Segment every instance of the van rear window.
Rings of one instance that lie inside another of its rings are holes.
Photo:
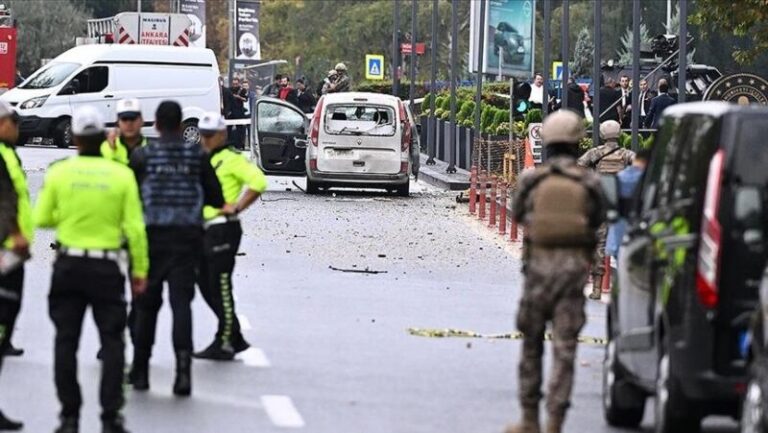
[[[768,185],[768,142],[766,142],[768,135],[768,119],[758,118],[747,118],[740,123],[738,139],[736,148],[734,154],[734,164],[733,169],[735,178],[739,180],[744,184],[757,185]]]
[[[325,132],[332,135],[382,136],[392,136],[396,133],[395,112],[392,107],[379,105],[357,104],[335,104],[329,106],[326,112],[325,123]]]

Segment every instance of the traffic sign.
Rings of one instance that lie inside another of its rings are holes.
[[[411,54],[413,50],[413,45],[410,43],[401,43],[401,54]],[[424,55],[426,52],[426,47],[425,43],[416,43],[415,45],[416,55]]]
[[[552,63],[552,75],[550,79],[555,80],[562,80],[563,70],[563,62],[559,61],[556,61]]]
[[[366,56],[366,71],[365,75],[368,80],[384,80],[384,55],[374,55],[370,54]]]

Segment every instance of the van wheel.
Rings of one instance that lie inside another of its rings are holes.
[[[58,122],[54,128],[53,135],[53,141],[56,147],[61,148],[69,148],[72,144],[72,140],[71,119],[65,118]]]
[[[609,425],[617,427],[634,428],[640,425],[643,418],[646,398],[642,391],[625,379],[623,370],[619,364],[615,341],[610,341],[607,347],[603,368],[603,404],[604,416]]]
[[[319,193],[320,192],[320,188],[318,184],[314,182],[307,177],[306,180],[306,191],[305,189],[306,194],[315,195]]]
[[[669,354],[663,353],[658,365],[658,376],[656,385],[655,412],[655,433],[678,433],[683,432],[698,433],[701,428],[701,419],[694,409],[690,407],[685,397],[680,390],[676,380],[671,374]]]
[[[396,189],[396,193],[398,196],[405,197],[409,197],[410,193],[410,182],[407,182],[407,183],[401,186],[400,186]]]
[[[183,126],[182,133],[183,139],[187,142],[198,144],[201,142],[201,138],[200,133],[198,126],[198,121],[193,119],[185,122]]]

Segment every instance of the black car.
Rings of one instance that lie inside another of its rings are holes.
[[[674,106],[665,111],[662,127],[657,134],[652,158],[639,189],[622,246],[607,320],[609,340],[604,367],[604,415],[610,425],[634,427],[641,423],[647,397],[655,395],[655,431],[659,433],[689,433],[699,431],[702,418],[714,414],[737,417],[747,381],[747,363],[743,347],[758,295],[758,288],[766,260],[760,215],[768,178],[768,108],[706,102]]]

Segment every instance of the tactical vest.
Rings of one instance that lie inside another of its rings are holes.
[[[626,150],[622,148],[610,148],[604,145],[599,147],[600,152],[599,154],[601,158],[594,168],[601,174],[615,174],[627,167]]]
[[[532,212],[529,218],[528,237],[532,245],[551,248],[556,247],[589,247],[594,246],[595,240],[594,230],[590,226],[590,203],[591,199],[589,191],[581,182],[581,175],[574,169],[563,170],[555,168],[550,168],[550,172],[542,175],[531,191],[532,205]]]
[[[146,176],[141,186],[141,190],[144,207],[145,225],[150,226],[202,226],[202,210],[204,201],[203,188],[200,180],[203,160],[202,150],[199,145],[179,142],[175,143],[151,144],[145,148],[146,164]]]

